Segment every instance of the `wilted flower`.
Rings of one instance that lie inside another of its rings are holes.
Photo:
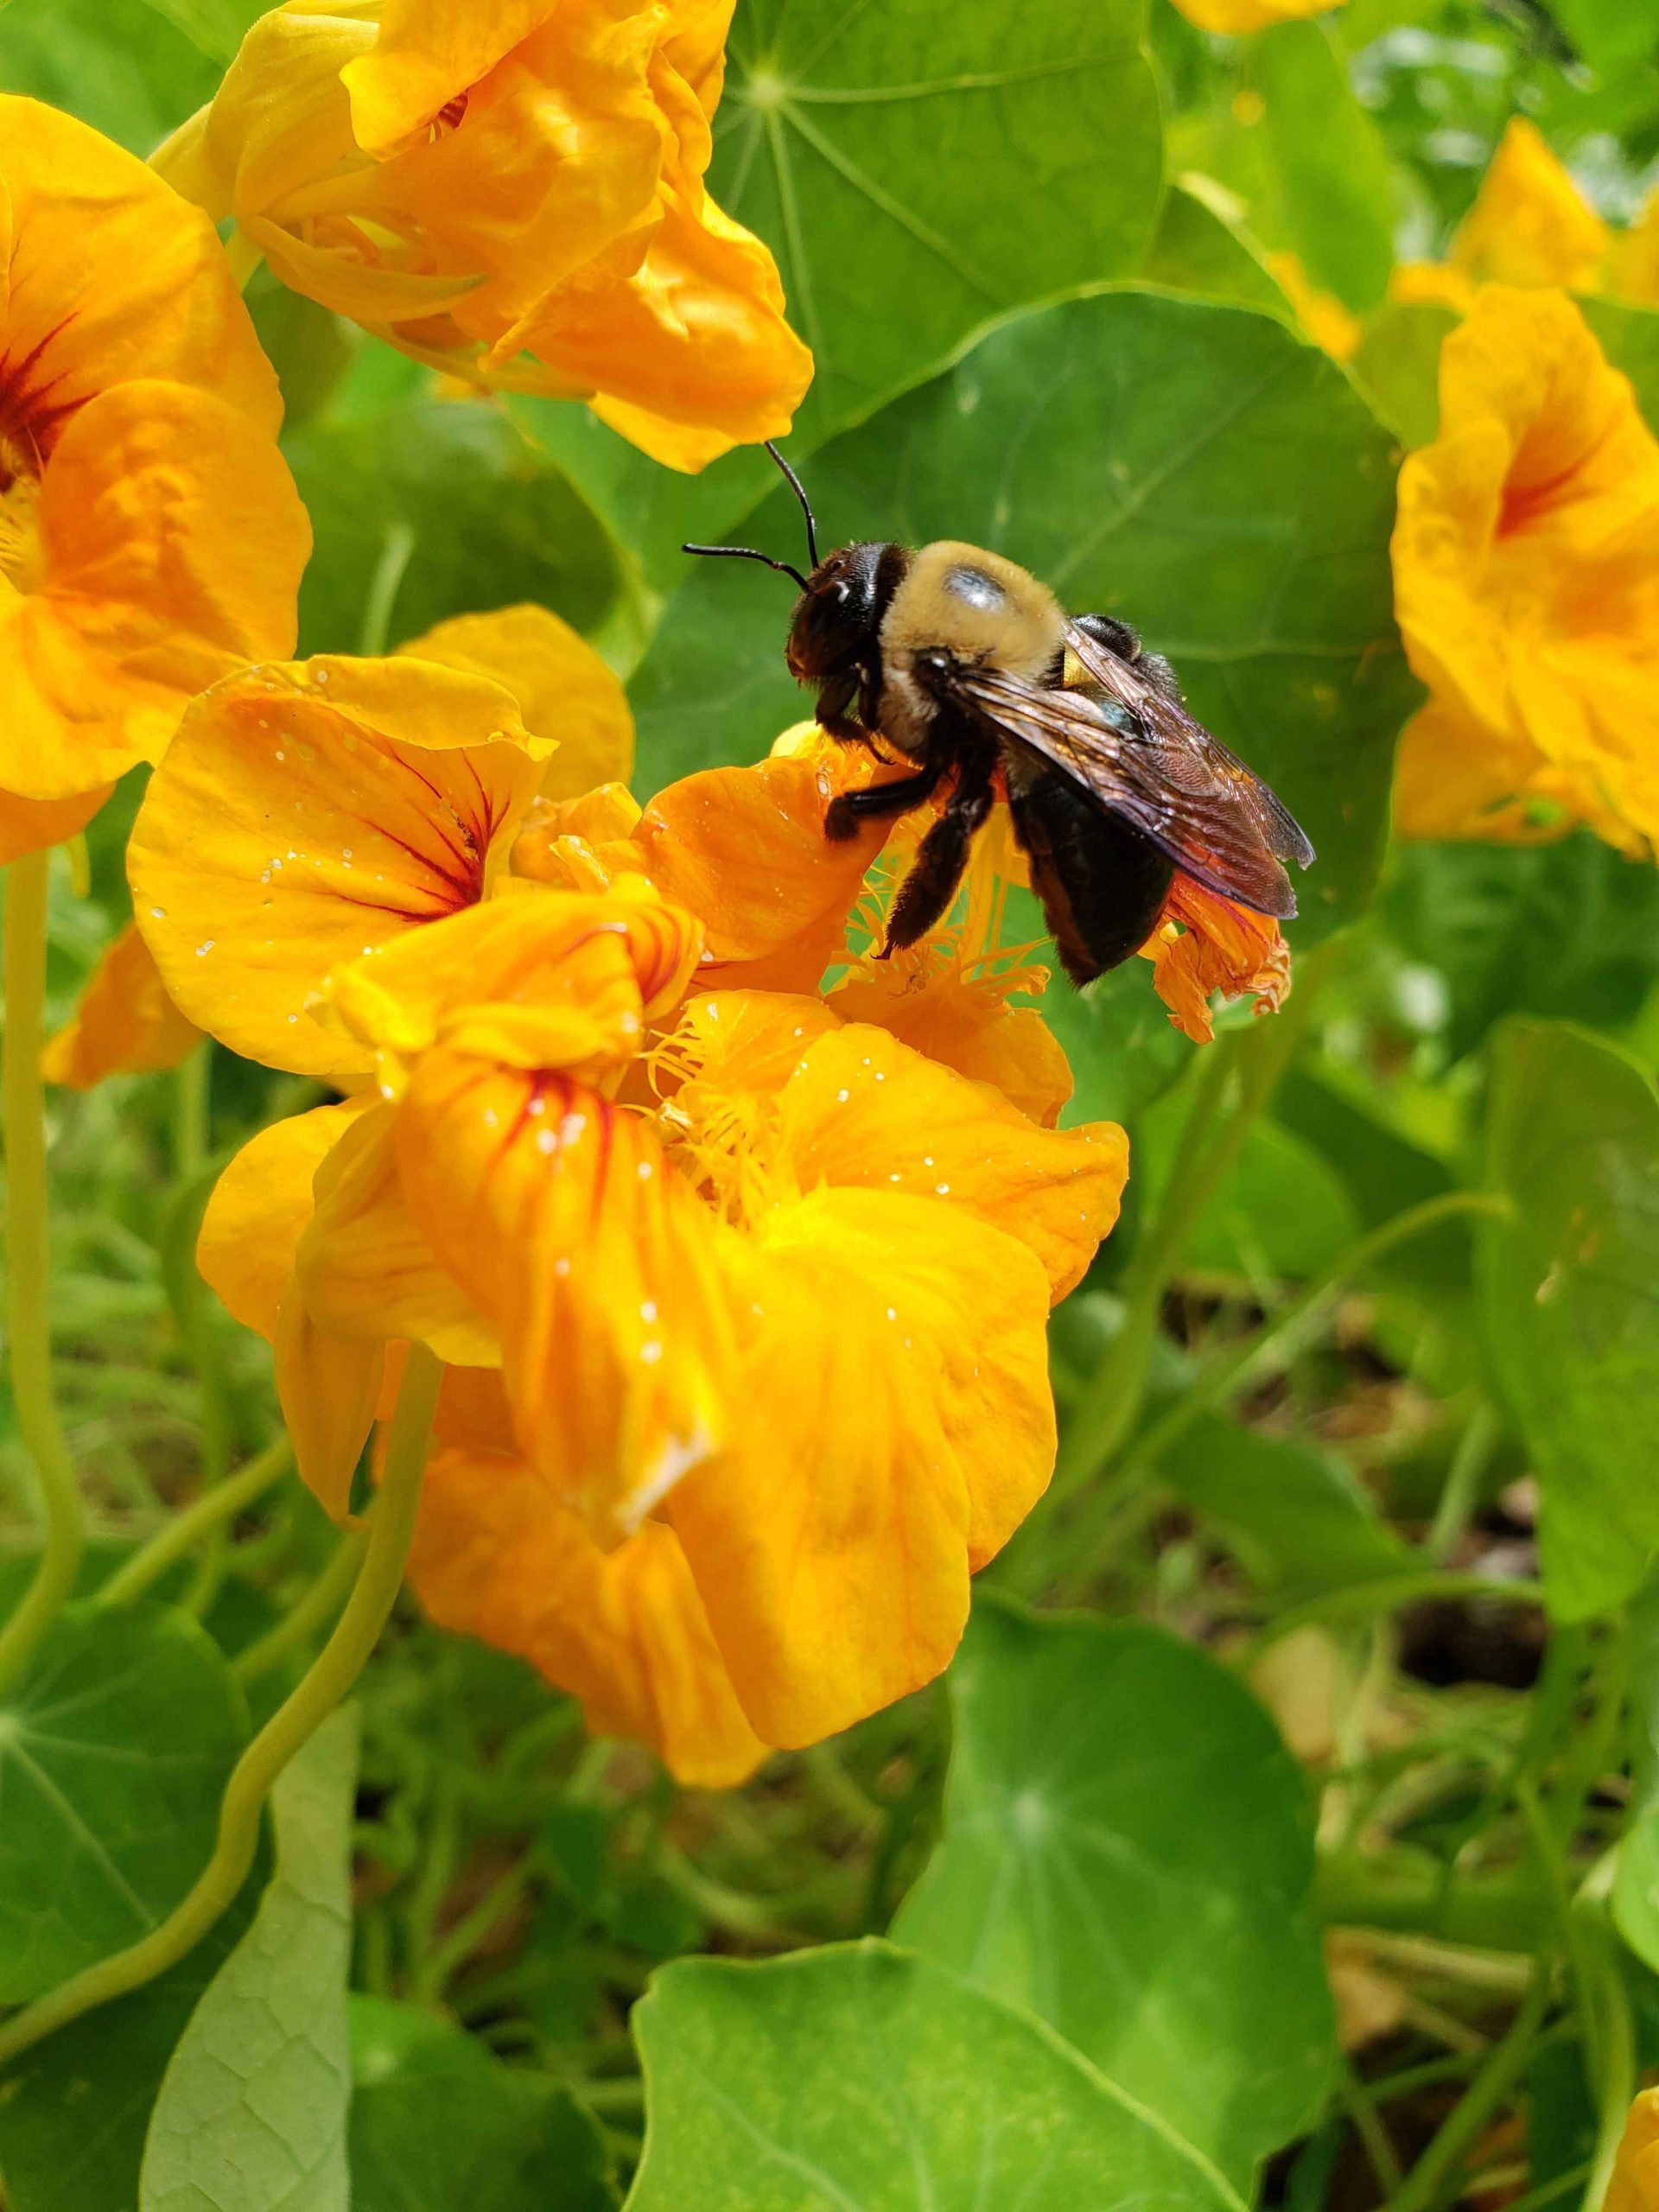
[[[175,1067],[202,1041],[200,1030],[176,1008],[135,925],[130,923],[111,941],[83,993],[73,1020],[46,1046],[41,1068],[47,1080],[75,1090],[88,1090],[112,1072],[155,1072]]]
[[[0,173],[10,214],[9,284],[0,311],[0,653],[5,708],[0,717],[0,859],[73,836],[127,767],[160,756],[189,696],[235,665],[293,647],[298,578],[309,547],[309,527],[274,441],[282,413],[275,376],[260,351],[213,226],[138,161],[79,122],[28,99],[0,97]]]
[[[703,189],[733,0],[530,0],[510,8],[458,8],[433,0],[289,0],[253,24],[216,96],[155,157],[163,174],[218,219],[234,218],[245,252],[264,256],[281,281],[435,365],[478,384],[588,399],[612,426],[670,466],[696,469],[735,442],[782,434],[811,376],[811,357],[787,327],[778,271],[767,249],[721,212]]]
[[[1404,734],[1396,785],[1396,818],[1408,836],[1505,839],[1554,835],[1581,821],[1626,851],[1646,853],[1659,830],[1659,446],[1640,416],[1629,381],[1611,368],[1576,308],[1560,293],[1487,287],[1441,351],[1440,435],[1402,465],[1393,553],[1397,613],[1410,664],[1432,696]]]
[[[1128,1161],[1123,1134],[1109,1123],[1062,1132],[817,990],[882,832],[834,845],[821,827],[836,779],[872,767],[831,747],[686,779],[641,811],[614,785],[562,803],[534,799],[546,752],[487,680],[412,659],[251,671],[198,702],[148,795],[131,844],[137,912],[174,995],[218,1035],[274,1063],[371,1087],[258,1135],[226,1173],[204,1225],[201,1266],[238,1317],[269,1334],[302,1471],[336,1512],[402,1342],[422,1339],[451,1366],[414,1577],[436,1617],[521,1650],[586,1701],[594,1724],[642,1734],[688,1779],[732,1780],[772,1745],[813,1741],[927,1679],[947,1662],[965,1619],[969,1574],[1003,1543],[1047,1481],[1054,1446],[1044,1322],[1115,1219]]]

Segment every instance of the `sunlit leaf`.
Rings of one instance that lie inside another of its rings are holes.
[[[1260,309],[1289,322],[1294,321],[1287,298],[1270,274],[1245,242],[1194,192],[1177,182],[1168,190],[1155,232],[1138,275],[1141,282]]]
[[[1239,2202],[1200,2155],[1029,2016],[967,1986],[939,1967],[877,1942],[825,1948],[754,1966],[703,1959],[664,1968],[632,2017],[646,2071],[649,2132],[628,2212],[938,2212],[1018,2205],[1023,2212],[1209,2212]]]
[[[333,1714],[289,1763],[271,1791],[276,1866],[251,1925],[205,1991],[169,2062],[152,2115],[142,2168],[139,2212],[346,2212],[351,2198],[345,2146],[350,2078],[345,1994],[351,1948],[350,1831],[358,1755],[358,1715],[349,1707]]]
[[[1643,1070],[1619,1049],[1567,1024],[1513,1020],[1497,1039],[1489,1128],[1490,1176],[1515,1209],[1508,1219],[1484,1222],[1478,1242],[1478,1276],[1495,1363],[1541,1488],[1541,1556],[1548,1601],[1558,1618],[1579,1619],[1625,1599],[1641,1580],[1659,1540],[1659,1489],[1652,1478],[1659,1440],[1659,1100]]]
[[[918,0],[827,11],[813,0],[747,0],[734,22],[711,183],[721,205],[768,242],[779,257],[793,321],[816,353],[816,380],[797,421],[801,436],[815,441],[942,361],[972,329],[999,313],[1080,283],[1131,273],[1152,230],[1161,188],[1161,140],[1155,79],[1141,44],[1145,0],[1046,0],[1045,6],[1011,10],[995,0]]]
[[[1043,1619],[982,1601],[950,1676],[957,1728],[941,1847],[894,1923],[894,1936],[954,1967],[975,1984],[1038,2012],[1111,2077],[1243,2183],[1255,2161],[1310,2123],[1331,2075],[1334,2026],[1307,1895],[1313,1870],[1311,1816],[1301,1778],[1263,1709],[1216,1661],[1159,1629],[1080,1616]]]
[[[354,2088],[349,2134],[353,2212],[608,2212],[617,2201],[608,2178],[609,2162],[595,2123],[568,2089],[537,2073],[506,2067],[477,2038],[428,2010],[355,1994],[349,2002]]]
[[[823,448],[809,473],[826,546],[856,537],[964,537],[1012,554],[1048,581],[1071,608],[1115,612],[1176,661],[1194,711],[1272,782],[1308,829],[1320,858],[1299,887],[1303,912],[1292,938],[1305,944],[1357,912],[1369,899],[1382,848],[1394,740],[1411,693],[1393,628],[1387,546],[1393,511],[1393,445],[1338,367],[1271,317],[1228,307],[1124,289],[1032,311],[997,327],[948,372]],[[807,708],[782,662],[790,588],[765,570],[711,561],[677,593],[634,682],[644,787],[709,762],[754,757]],[[787,488],[779,486],[736,526],[744,542],[798,555],[801,521]]]
[[[149,1932],[188,1891],[213,1850],[219,1796],[246,1735],[246,1705],[218,1649],[188,1615],[149,1603],[107,1611],[77,1602],[48,1632],[22,1678],[0,1702],[0,2000],[21,2002]]]
[[[0,12],[0,83],[7,91],[33,95],[73,113],[143,156],[212,95],[246,27],[262,10],[259,0],[11,0]]]
[[[1310,279],[1359,313],[1378,303],[1385,293],[1393,261],[1393,202],[1386,148],[1375,121],[1358,103],[1329,27],[1315,22],[1277,23],[1254,41],[1249,55],[1252,85],[1266,108],[1258,129],[1274,172],[1276,213]]]

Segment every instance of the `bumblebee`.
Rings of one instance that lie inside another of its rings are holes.
[[[1175,671],[1123,622],[1099,613],[1067,617],[1047,587],[1006,556],[960,541],[941,540],[913,551],[893,542],[857,542],[818,559],[815,518],[803,486],[775,447],[768,446],[804,509],[810,565],[807,573],[751,548],[687,545],[686,551],[757,560],[792,577],[800,588],[785,646],[790,672],[817,691],[817,720],[827,733],[908,772],[832,800],[824,825],[831,840],[849,838],[866,820],[892,818],[946,794],[890,911],[885,953],[917,943],[949,912],[977,832],[1002,794],[1064,966],[1079,986],[1129,957],[1154,931],[1177,870],[1236,904],[1282,920],[1297,912],[1286,862],[1306,868],[1316,856],[1306,835],[1268,787],[1188,713]]]

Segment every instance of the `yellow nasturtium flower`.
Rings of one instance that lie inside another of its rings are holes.
[[[289,0],[253,24],[216,95],[154,157],[162,174],[216,219],[234,219],[241,246],[294,289],[377,332],[409,354],[475,384],[583,398],[612,426],[669,466],[695,470],[734,444],[783,434],[811,377],[811,356],[786,325],[781,283],[769,251],[715,207],[703,188],[733,0],[526,0],[467,8],[449,0]]]
[[[1396,783],[1396,819],[1406,836],[1513,840],[1558,835],[1580,821],[1627,853],[1647,854],[1659,837],[1659,444],[1641,417],[1629,380],[1611,367],[1577,308],[1562,293],[1487,287],[1441,349],[1439,437],[1403,463],[1392,551],[1397,615],[1411,666],[1432,696],[1404,733]]]
[[[129,766],[160,757],[188,698],[238,664],[293,647],[298,577],[309,549],[308,524],[276,445],[281,401],[212,226],[142,163],[83,124],[29,99],[2,96],[0,110],[0,861],[73,835]]]
[[[1659,2088],[1641,2090],[1631,2104],[1604,2202],[1603,2212],[1659,2212]]]
[[[355,1087],[352,1097],[263,1132],[231,1165],[207,1212],[200,1260],[234,1313],[270,1337],[302,1470],[335,1512],[404,1342],[423,1340],[449,1365],[412,1575],[434,1618],[520,1651],[583,1700],[593,1726],[639,1735],[689,1781],[735,1780],[772,1745],[815,1741],[931,1677],[947,1662],[965,1621],[969,1574],[1003,1543],[1046,1484],[1055,1447],[1044,1324],[1115,1220],[1128,1164],[1123,1133],[1109,1123],[1059,1131],[1033,1114],[1029,1009],[980,1008],[970,1074],[916,1047],[917,1009],[819,992],[883,832],[832,845],[821,828],[830,797],[875,771],[860,753],[823,745],[686,779],[641,810],[614,784],[573,801],[537,798],[548,764],[504,691],[412,658],[248,671],[197,702],[148,792],[130,847],[137,912],[168,988],[188,1014],[239,1049]],[[1038,1103],[1055,1112],[1067,1084],[1051,1066]]]
[[[1584,199],[1567,169],[1530,120],[1512,118],[1485,173],[1473,205],[1455,233],[1446,261],[1402,264],[1393,271],[1389,296],[1398,302],[1431,302],[1467,313],[1482,283],[1587,290],[1598,289],[1614,234]]]
[[[1243,34],[1268,29],[1280,22],[1300,20],[1329,12],[1343,3],[1343,0],[1173,0],[1179,12],[1200,29],[1213,33]]]
[[[1350,361],[1357,351],[1363,334],[1363,324],[1338,297],[1313,283],[1296,253],[1284,250],[1266,254],[1265,265],[1291,303],[1301,327],[1313,340],[1336,360]]]

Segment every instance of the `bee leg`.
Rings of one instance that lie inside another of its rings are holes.
[[[938,785],[940,771],[936,767],[928,767],[913,775],[859,791],[842,793],[831,801],[825,816],[825,835],[833,842],[844,842],[855,836],[862,821],[892,818],[927,800]]]
[[[966,761],[943,813],[921,841],[914,865],[900,887],[890,912],[882,959],[915,943],[938,924],[952,903],[965,868],[973,836],[988,817],[994,798],[992,780],[996,754],[988,749],[982,759]]]

